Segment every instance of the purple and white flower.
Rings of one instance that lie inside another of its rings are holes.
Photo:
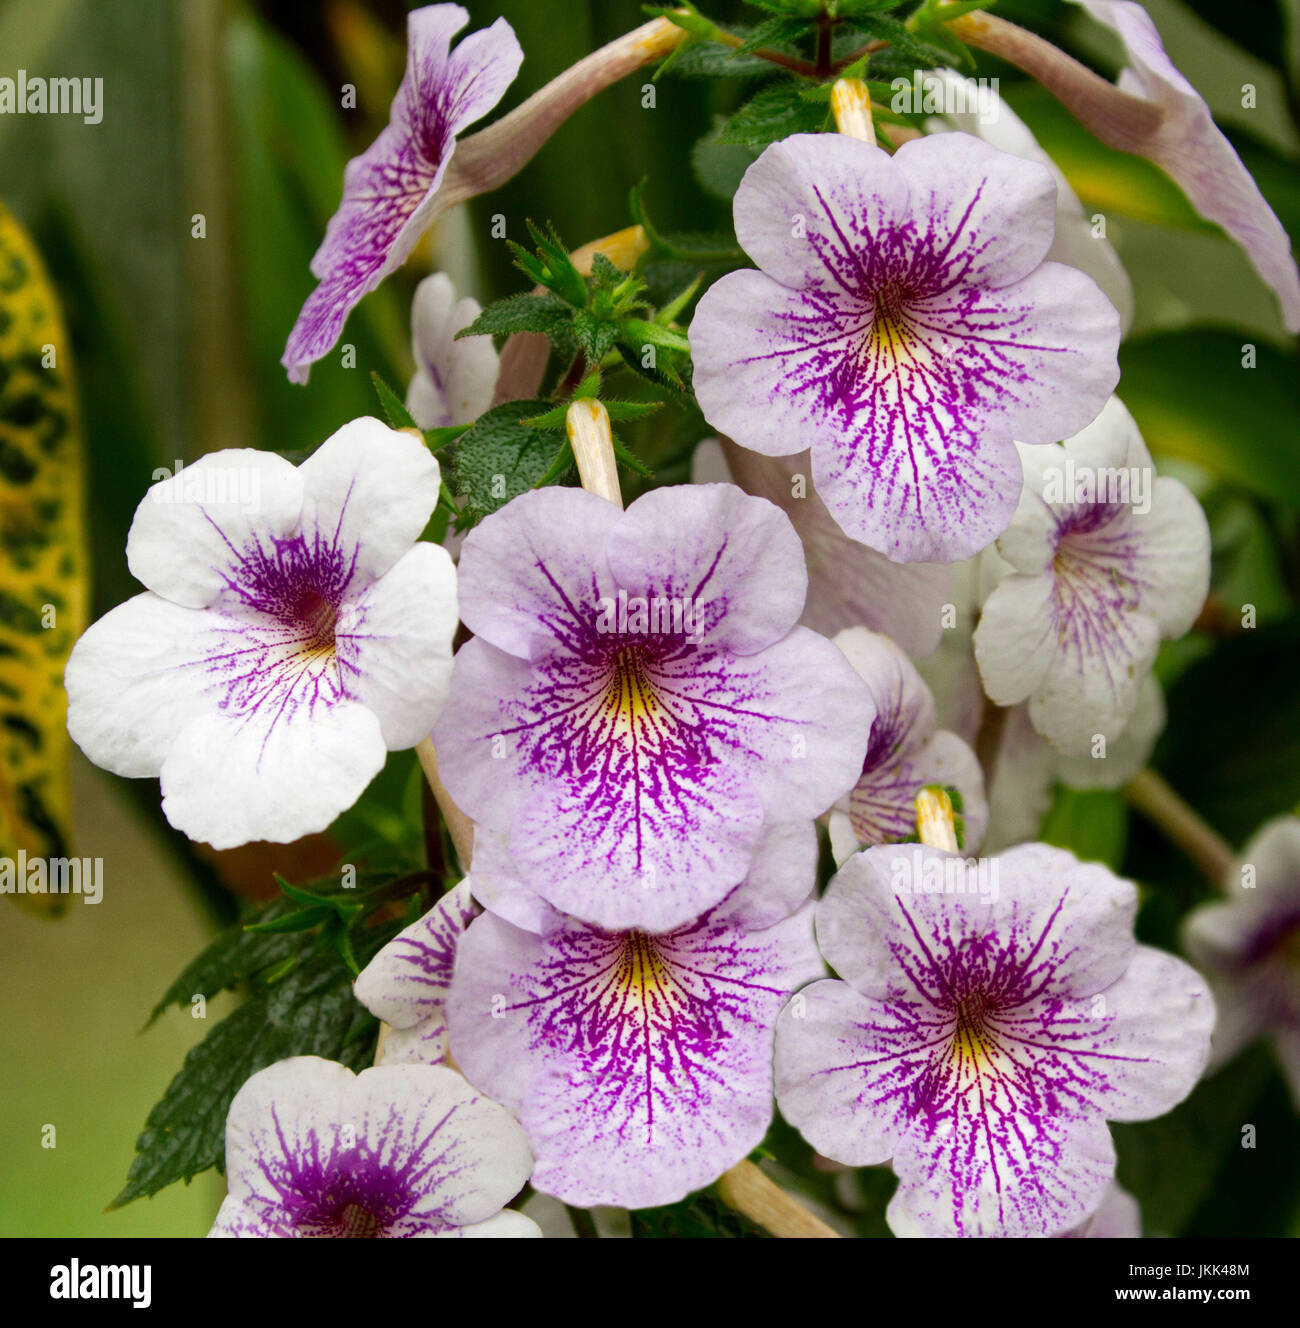
[[[458,300],[450,278],[441,272],[425,278],[417,288],[412,305],[412,341],[417,369],[408,387],[406,405],[417,425],[424,430],[471,423],[491,407],[499,373],[499,357],[490,335],[472,336],[456,340],[458,333],[473,323],[481,311],[478,302],[469,296]]]
[[[1129,0],[1075,0],[1090,16],[1120,36],[1128,63],[1117,80],[1119,89],[1145,101],[1158,114],[1153,122],[1137,124],[1113,113],[1090,112],[1089,102],[1070,98],[1066,103],[1104,142],[1150,159],[1172,177],[1201,215],[1218,224],[1241,245],[1264,281],[1277,294],[1288,330],[1300,333],[1300,280],[1289,237],[1230,142],[1216,126],[1207,103],[1169,59],[1153,21],[1142,6]]]
[[[781,1112],[821,1154],[852,1166],[891,1162],[900,1182],[886,1217],[897,1235],[1048,1236],[1077,1225],[1097,1209],[1114,1174],[1115,1150],[1105,1122],[1142,1120],[1163,1114],[1188,1094],[1206,1066],[1215,1007],[1200,975],[1172,955],[1135,943],[1136,888],[1099,865],[1082,864],[1065,851],[1031,843],[976,864],[922,845],[870,848],[848,859],[817,906],[817,935],[822,954],[844,980],[818,982],[797,995],[779,1017],[776,1045],[776,1091]]]
[[[877,710],[861,775],[854,787],[830,814],[829,830],[837,863],[861,847],[901,841],[916,836],[916,796],[926,785],[954,786],[962,797],[963,849],[970,854],[980,847],[988,819],[982,770],[970,747],[955,733],[938,729],[933,696],[907,655],[890,638],[859,627],[840,633],[834,640],[871,690]]]
[[[1183,941],[1187,953],[1209,978],[1220,1014],[1214,1035],[1214,1066],[1223,1065],[1252,1041],[1262,1036],[1270,1039],[1295,1103],[1300,1110],[1300,821],[1291,815],[1270,821],[1249,841],[1240,862],[1223,882],[1228,899],[1203,906],[1190,915],[1184,925]]]
[[[811,935],[816,846],[810,822],[781,830],[771,863],[759,852],[755,874],[707,914],[667,934],[599,930],[553,911],[534,896],[529,926],[519,926],[490,910],[474,920],[461,939],[447,1012],[452,1054],[470,1081],[517,1112],[537,1160],[531,1181],[536,1189],[576,1205],[612,1204],[633,1209],[671,1203],[713,1181],[760,1144],[772,1119],[772,1028],[788,995],[825,973]],[[519,914],[521,884],[501,890]]]
[[[288,841],[322,829],[355,802],[391,751],[411,747],[426,736],[448,691],[456,616],[455,570],[445,550],[417,541],[437,501],[440,468],[420,440],[363,418],[341,428],[298,468],[275,454],[240,448],[211,454],[153,486],[137,510],[126,546],[130,570],[148,588],[95,623],[77,643],[66,669],[69,733],[91,760],[121,776],[161,778],[164,812],[176,829],[221,849],[256,840]]]
[[[462,620],[477,635],[457,653],[448,703],[434,730],[441,775],[453,799],[478,825],[505,837],[522,880],[556,908],[609,930],[672,931],[714,905],[746,875],[764,822],[813,818],[851,787],[859,774],[874,711],[867,689],[834,645],[797,624],[807,580],[798,536],[777,508],[725,484],[653,489],[624,511],[581,489],[549,488],[523,495],[483,522],[466,539],[459,564]]]
[[[382,1063],[387,1065],[408,1063],[438,1065],[447,1061],[447,1032],[444,1009],[452,978],[457,947],[467,926],[480,911],[471,896],[471,883],[467,877],[377,953],[354,983],[354,995],[376,1016],[391,1027],[383,1043]]]
[[[280,1061],[253,1075],[233,1098],[226,1122],[226,1169],[228,1192],[209,1235],[213,1237],[272,1238],[361,1238],[538,1237],[541,1232],[527,1216],[503,1209],[528,1179],[532,1160],[523,1131],[507,1110],[476,1092],[454,1070],[412,1065],[375,1067],[355,1074],[345,1066],[311,1055]]]
[[[1117,736],[1134,714],[1142,681],[1151,668],[1161,639],[1181,636],[1191,628],[1209,589],[1209,526],[1196,498],[1176,479],[1158,477],[1131,414],[1113,397],[1096,421],[1059,448],[1022,448],[1026,484],[1018,509],[996,548],[1013,569],[988,596],[973,641],[985,692],[1000,706],[1027,700],[1033,727],[1066,756],[1087,755],[1096,734]]]
[[[978,551],[1003,531],[1019,497],[1020,466],[1013,440],[1045,444],[1092,421],[1118,380],[1119,315],[1092,280],[1072,267],[1044,261],[1053,241],[1057,190],[1048,170],[958,133],[907,141],[893,156],[846,135],[794,135],[767,149],[747,173],[735,197],[736,235],[760,270],[729,273],[704,294],[690,328],[697,398],[709,423],[742,446],[771,456],[811,449],[814,487],[847,534],[898,561],[952,562]]]
[[[705,439],[697,447],[692,460],[692,483],[735,482],[748,493],[770,501],[786,513],[803,543],[808,575],[808,590],[802,624],[826,636],[859,624],[886,634],[914,655],[923,656],[933,651],[941,638],[943,607],[950,597],[950,569],[945,565],[921,563],[899,564],[845,535],[809,482],[810,465],[807,454],[791,458],[768,457],[721,440]]]
[[[282,360],[292,381],[306,383],[311,365],[335,346],[347,315],[362,297],[403,264],[436,216],[440,186],[456,146],[457,134],[496,106],[517,73],[524,56],[509,24],[503,18],[465,38],[452,51],[451,40],[468,22],[468,12],[457,4],[435,4],[409,13],[407,67],[393,103],[389,123],[369,148],[347,164],[342,201],[310,266],[319,283],[307,300],[290,335]]]

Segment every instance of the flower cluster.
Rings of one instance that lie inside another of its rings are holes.
[[[1181,958],[1135,940],[1137,888],[1114,870],[1036,841],[1055,786],[1116,789],[1144,765],[1165,717],[1154,669],[1160,643],[1187,634],[1209,586],[1209,526],[1189,488],[1159,475],[1136,423],[1115,393],[1133,289],[1030,131],[1008,109],[993,126],[960,112],[890,135],[870,129],[869,87],[852,72],[828,89],[839,133],[796,133],[765,146],[733,200],[736,240],[754,266],[704,276],[655,309],[644,255],[672,243],[641,216],[634,242],[590,246],[583,261],[541,232],[537,260],[514,246],[535,289],[483,310],[447,277],[426,276],[410,314],[415,368],[392,428],[367,417],[338,430],[299,465],[262,450],[215,452],[159,482],[139,504],[126,558],[145,591],[107,614],[77,644],[66,670],[69,733],[95,763],[126,777],[158,777],[167,820],[216,849],[325,831],[362,797],[390,753],[416,747],[426,780],[425,866],[385,880],[367,904],[296,890],[303,914],[268,927],[322,927],[325,913],[362,1010],[383,1023],[370,1069],[296,1055],[253,1074],[227,1118],[227,1194],[212,1235],[275,1237],[534,1236],[536,1224],[505,1206],[531,1189],[574,1206],[667,1206],[749,1165],[777,1109],[823,1157],[852,1168],[890,1164],[899,1184],[885,1216],[898,1236],[1097,1236],[1136,1234],[1138,1202],[1117,1183],[1109,1121],[1144,1121],[1175,1107],[1211,1061],[1212,987]],[[334,345],[353,306],[410,257],[421,235],[452,204],[517,169],[576,104],[682,41],[702,15],[660,18],[574,67],[484,134],[452,175],[458,134],[494,109],[523,60],[503,19],[451,46],[467,14],[452,3],[410,14],[406,72],[386,129],[349,167],[282,362],[295,382]],[[1219,997],[1215,1061],[1266,1033],[1274,1039],[1300,1101],[1300,832],[1294,817],[1267,826],[1226,888],[1186,923],[1185,946]],[[1177,175],[1199,149],[1188,196],[1248,245],[1291,314],[1300,298],[1263,201],[1136,5],[1079,0],[1124,36],[1131,63],[1124,103],[1158,116],[1129,136]],[[687,401],[691,484],[658,484],[609,421]],[[634,369],[665,401],[603,400],[605,378]],[[1006,39],[986,14],[950,20],[974,45]],[[619,462],[646,482],[624,510]],[[920,70],[930,86],[964,94],[952,71]],[[565,361],[545,401],[539,385],[552,349]],[[388,925],[361,957],[353,927]]]

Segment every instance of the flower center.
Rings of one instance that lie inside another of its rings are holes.
[[[329,599],[314,589],[303,592],[295,606],[294,616],[301,633],[298,645],[298,655],[315,656],[334,653],[337,623],[337,609]]]
[[[628,932],[624,939],[624,948],[619,963],[616,985],[621,992],[646,992],[651,989],[660,989],[670,981],[671,975],[668,967],[651,937],[643,932]]]
[[[912,343],[906,312],[907,301],[900,287],[890,284],[877,291],[873,297],[873,321],[868,335],[870,348],[878,358],[895,363],[909,356]]]
[[[376,1216],[356,1203],[348,1203],[341,1211],[338,1217],[340,1235],[345,1238],[379,1238],[382,1232],[382,1224]]]
[[[956,1007],[956,1023],[952,1045],[952,1055],[957,1061],[968,1060],[977,1066],[982,1062],[988,1062],[996,1046],[987,1022],[988,1006],[982,993],[974,992],[958,1001]]]
[[[607,703],[619,728],[625,731],[647,718],[654,718],[661,707],[649,675],[641,648],[637,646],[626,646],[619,649],[615,655],[607,693]]]

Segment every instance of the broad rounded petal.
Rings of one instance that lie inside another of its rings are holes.
[[[745,174],[733,204],[738,242],[767,275],[786,285],[858,295],[864,278],[862,250],[891,229],[905,210],[908,194],[906,181],[889,155],[872,145],[841,135],[794,135],[769,146]]]
[[[346,1096],[356,1076],[344,1065],[312,1055],[281,1060],[252,1075],[235,1095],[227,1115],[225,1137],[225,1170],[230,1202],[278,1207],[285,1191],[298,1188],[299,1175],[313,1155],[330,1150],[335,1142]]]
[[[68,697],[67,725],[71,738],[95,764],[124,777],[157,776],[180,731],[194,718],[217,707],[219,694],[208,690],[214,684],[208,661],[226,651],[230,632],[238,632],[238,624],[215,612],[181,607],[148,591],[123,602],[90,627],[74,646],[64,674]]]
[[[941,363],[962,382],[983,418],[1009,429],[1017,440],[1026,444],[1053,443],[1080,431],[1097,416],[1118,383],[1119,313],[1090,278],[1073,267],[1046,261],[1024,278],[996,289],[936,295],[917,303],[909,321],[932,363]]]
[[[986,1077],[976,1070],[954,1072],[951,1128],[937,1128],[934,1117],[927,1122],[931,1132],[924,1145],[896,1153],[894,1161],[900,1184],[885,1213],[890,1228],[898,1237],[1047,1237],[1077,1222],[1096,1209],[1115,1174],[1116,1156],[1110,1133],[1101,1118],[1048,1114],[1041,1103],[1025,1103],[1013,1078],[1013,1067],[995,1067]],[[962,1098],[972,1109],[962,1111]]]
[[[478,302],[469,297],[458,301],[450,279],[444,273],[436,273],[424,279],[417,288],[412,304],[412,338],[418,370],[408,390],[406,405],[418,425],[424,429],[470,423],[491,407],[499,369],[499,357],[490,336],[474,336],[457,340],[456,335],[474,321],[481,311]]]
[[[1177,638],[1190,630],[1204,604],[1209,587],[1210,561],[1210,539],[1208,523],[1200,503],[1186,487],[1174,478],[1162,477],[1155,480],[1150,510],[1146,515],[1135,514],[1134,519],[1141,544],[1141,559],[1138,571],[1143,590],[1143,607],[1153,614],[1164,638]]]
[[[552,486],[522,495],[478,525],[465,540],[458,565],[461,616],[469,630],[500,649],[526,659],[536,651],[556,651],[599,624],[603,600],[613,602],[616,586],[604,556],[605,540],[624,516],[614,504],[584,490]]]
[[[518,867],[510,856],[506,836],[489,830],[477,824],[474,829],[473,872],[470,882],[474,898],[487,909],[520,929],[538,934],[554,923],[555,910],[520,879]]]
[[[238,717],[211,713],[194,719],[180,731],[160,770],[164,812],[171,824],[189,836],[220,850],[256,840],[286,842],[326,829],[338,814],[351,807],[383,765],[387,754],[376,715],[358,703],[344,702],[328,706],[302,705],[269,713],[270,705]]]
[[[1210,1036],[1215,1020],[1215,1006],[1204,979],[1186,963],[1166,952],[1140,945],[1121,978],[1093,999],[1087,1017],[1078,1018],[1078,1035],[1063,1034],[1059,1045],[1087,1066],[1098,1080],[1085,1091],[1107,1118],[1120,1121],[1146,1120],[1164,1114],[1189,1094],[1205,1070],[1210,1051]]]
[[[789,518],[777,507],[728,483],[654,489],[635,501],[609,535],[605,547],[609,566],[620,587],[630,594],[682,605],[685,625],[695,627],[687,638],[746,654],[772,644],[793,628],[804,608],[807,578],[802,546]]]
[[[375,418],[366,417],[349,422],[326,440],[298,470],[303,483],[303,532],[352,555],[352,586],[365,585],[383,575],[412,547],[427,524],[438,499],[440,476],[438,464],[421,440],[391,429]]]
[[[815,889],[818,849],[816,829],[812,820],[767,823],[762,830],[745,880],[730,893],[714,911],[713,918],[732,921],[748,930],[759,930],[781,921],[806,902]]]
[[[296,1233],[282,1222],[282,1210],[264,1203],[254,1202],[246,1203],[229,1194],[223,1201],[209,1233],[208,1238],[252,1238],[261,1239],[293,1237]]]
[[[1086,755],[1057,757],[1056,773],[1059,781],[1075,789],[1119,789],[1136,775],[1147,765],[1166,720],[1166,708],[1163,693],[1153,674],[1148,674],[1141,682],[1133,713],[1118,734],[1106,733],[1104,747],[1094,741]]]
[[[1079,1225],[1060,1234],[1062,1238],[1106,1238],[1130,1239],[1142,1236],[1141,1212],[1137,1200],[1117,1183],[1113,1182],[1107,1189],[1098,1208]]]
[[[133,575],[152,591],[177,604],[195,608],[211,604],[228,585],[250,543],[287,537],[297,530],[303,507],[303,481],[300,469],[275,454],[248,449],[229,449],[209,454],[152,486],[138,507],[127,540],[127,561]]]
[[[487,914],[471,925],[463,944],[449,1009],[453,1053],[471,1080],[504,1101],[518,1104],[535,1153],[534,1188],[580,1206],[611,1203],[634,1208],[670,1203],[707,1184],[756,1146],[770,1123],[772,1026],[785,995],[819,971],[806,908],[777,926],[751,933],[707,917],[670,936],[608,935],[571,924],[537,938]]]
[[[401,1236],[449,1225],[466,1225],[489,1219],[517,1194],[532,1170],[532,1157],[523,1131],[507,1110],[474,1091],[456,1071],[437,1067],[404,1065],[373,1067],[359,1074],[345,1093],[343,1121],[353,1123],[362,1155],[352,1167],[383,1171],[408,1194],[410,1203],[389,1235]]]
[[[891,1158],[898,1132],[890,1111],[877,1110],[877,1100],[890,1100],[877,1092],[877,1081],[888,1081],[899,1053],[864,1051],[864,1038],[880,1039],[883,1027],[895,1022],[889,1008],[860,994],[845,982],[828,979],[816,982],[795,994],[781,1012],[777,1025],[774,1060],[776,1099],[782,1115],[820,1154],[851,1166],[877,1165]]]
[[[962,279],[989,286],[1004,286],[1027,275],[1045,259],[1053,240],[1058,189],[1050,171],[1043,165],[1003,151],[967,134],[957,152],[953,143],[935,135],[904,142],[891,159],[907,181],[911,214],[928,247],[945,255],[948,263],[958,265]]]
[[[710,424],[743,447],[767,456],[782,457],[807,450],[837,431],[839,420],[827,421],[828,410],[833,409],[834,373],[870,325],[869,305],[841,293],[824,294],[785,287],[762,272],[743,270],[723,275],[701,298],[689,330],[694,367],[693,384],[701,410]]]
[[[1065,850],[1030,843],[974,865],[959,857],[920,845],[874,847],[852,856],[831,882],[818,906],[817,931],[822,954],[837,972],[863,994],[882,1001],[915,998],[919,991],[938,1001],[948,989],[949,974],[957,964],[999,974],[999,992],[1003,1001],[1090,997],[1120,978],[1133,955],[1132,923],[1136,908],[1136,887],[1096,864],[1081,863]]]
[[[992,592],[984,606],[973,640],[975,657],[985,692],[995,703],[1008,707],[1024,700],[1043,686],[1059,647],[1055,631],[1055,578],[1050,570],[1034,576],[1014,574],[1005,578]]]
[[[440,1064],[446,1056],[445,999],[450,988],[457,947],[461,936],[477,913],[468,879],[461,882],[431,909],[381,949],[354,982],[354,995],[371,1013],[397,1030],[418,1030],[418,1044],[426,1064]],[[392,1048],[385,1044],[385,1063],[411,1060],[411,1047],[404,1047],[399,1057],[391,1056]]]
[[[336,650],[341,676],[349,691],[377,715],[386,748],[399,751],[415,745],[429,733],[447,695],[452,671],[451,645],[458,623],[455,570],[446,549],[422,542],[406,552],[390,570],[341,607],[336,634]]]
[[[511,26],[504,18],[498,18],[489,26],[467,35],[446,58],[445,70],[436,70],[437,56],[446,54],[441,37],[427,40],[434,53],[433,67],[422,71],[420,85],[422,96],[433,98],[438,116],[452,133],[458,133],[495,107],[515,78],[525,56]],[[408,17],[412,70],[423,57],[426,39],[417,26],[426,10],[415,10]]]
[[[872,726],[866,762],[872,768],[920,749],[935,731],[934,701],[929,689],[904,651],[887,636],[856,626],[840,633],[833,640],[869,688],[876,708],[876,716]]]
[[[518,1239],[542,1238],[544,1233],[537,1223],[522,1213],[511,1210],[505,1210],[483,1221],[455,1227],[436,1233],[439,1238],[477,1239],[482,1238]]]

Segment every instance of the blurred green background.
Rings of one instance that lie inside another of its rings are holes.
[[[410,374],[407,317],[415,280],[437,266],[482,300],[519,288],[503,243],[490,237],[489,216],[501,212],[515,238],[527,217],[552,222],[572,246],[628,225],[627,191],[645,178],[651,215],[674,231],[723,226],[729,205],[693,174],[691,150],[714,120],[744,100],[743,83],[665,78],[647,111],[638,74],[577,113],[507,188],[447,218],[403,273],[361,304],[342,337],[357,348],[355,369],[330,356],[314,368],[309,389],[290,387],[277,360],[311,280],[307,264],[339,199],[343,163],[382,126],[404,61],[403,5],[396,0],[238,3],[227,0],[7,0],[0,4],[0,71],[103,77],[104,120],[91,127],[72,117],[0,117],[0,196],[32,234],[54,278],[72,334],[84,421],[94,617],[136,591],[123,557],[127,527],[155,469],[224,446],[308,449],[353,416],[377,413],[368,371],[402,385]],[[1157,759],[1173,783],[1237,845],[1265,817],[1300,801],[1300,693],[1295,680],[1300,468],[1295,465],[1295,355],[1271,299],[1236,246],[1198,220],[1155,170],[1103,150],[1012,70],[982,63],[1071,176],[1089,211],[1101,211],[1136,288],[1137,310],[1120,387],[1164,468],[1190,481],[1208,507],[1215,536],[1214,600],[1224,614],[1161,657],[1172,722]],[[204,1234],[223,1190],[213,1174],[110,1214],[141,1124],[205,1024],[174,1009],[146,1034],[139,1031],[159,994],[244,896],[271,890],[268,857],[200,857],[160,819],[155,781],[115,781],[76,758],[76,852],[106,858],[105,902],[48,922],[7,906],[0,914],[0,1094],[0,1235]],[[1268,1057],[1254,1052],[1164,1129],[1121,1148],[1121,1180],[1144,1173],[1148,1222],[1161,1231],[1300,1233],[1300,1137]],[[1149,2],[1172,58],[1203,93],[1293,235],[1300,233],[1296,3]],[[1178,916],[1206,891],[1188,866],[1107,794],[1058,799],[1053,833],[1150,885],[1141,924],[1147,937],[1170,945]],[[506,109],[599,44],[645,20],[633,0],[468,0],[474,27],[507,16],[527,55]],[[1118,53],[1107,35],[1059,0],[1012,0],[996,10],[1043,32],[1109,73]],[[1256,1120],[1269,1147],[1248,1158],[1221,1147],[1223,1121]],[[1230,627],[1237,605],[1255,603],[1262,628],[1247,641]],[[763,14],[730,1],[703,8],[723,22],[757,22]],[[1230,373],[1247,342],[1259,350],[1256,370]],[[39,1147],[44,1125],[57,1126],[57,1148]],[[345,84],[357,87],[356,109],[341,107]],[[206,238],[192,238],[194,214],[204,215]],[[1254,108],[1242,107],[1244,84],[1256,87]]]

